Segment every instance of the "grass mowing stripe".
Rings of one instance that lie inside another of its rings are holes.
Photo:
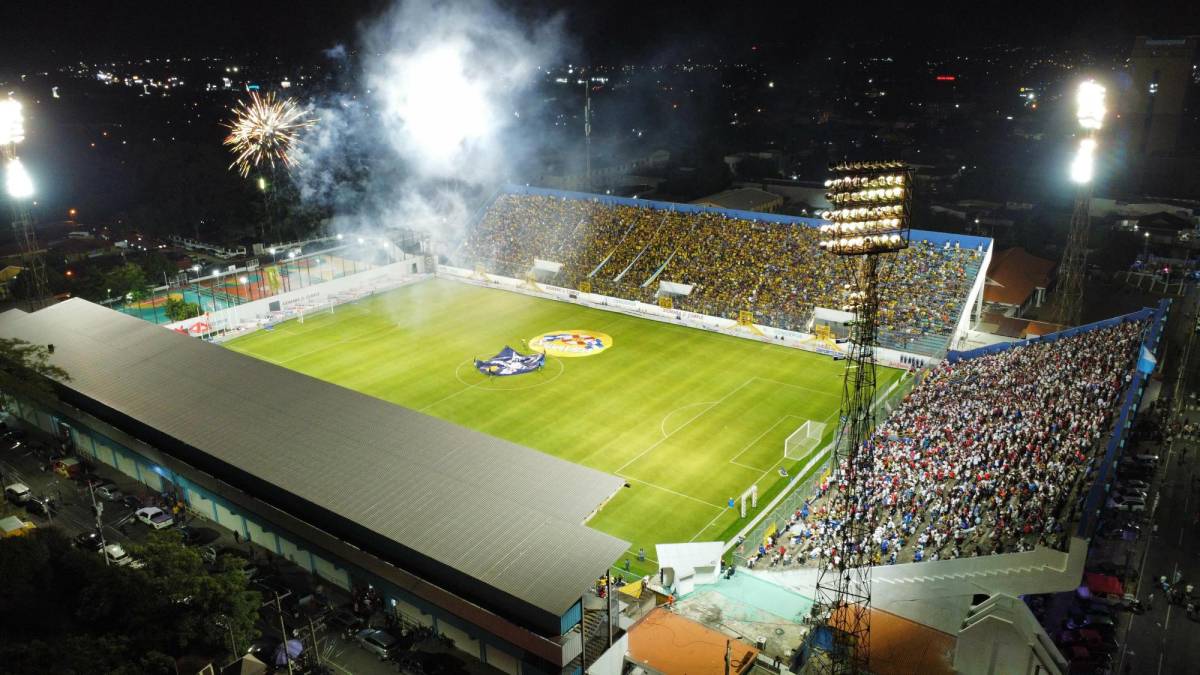
[[[844,364],[818,354],[575,305],[436,279],[359,300],[334,312],[307,316],[304,325],[294,321],[229,342],[227,347],[371,395],[605,472],[626,475],[631,488],[620,490],[588,524],[631,542],[631,553],[661,543],[720,538],[745,522],[725,501],[757,483],[763,505],[788,483],[773,468],[800,469],[800,462],[784,462],[782,439],[805,419],[827,420],[837,415]],[[524,351],[525,341],[544,332],[575,329],[612,335],[614,346],[592,357],[563,359],[561,372],[488,379],[468,365],[474,357],[493,354],[506,345]],[[880,389],[889,384],[896,371],[880,369]]]

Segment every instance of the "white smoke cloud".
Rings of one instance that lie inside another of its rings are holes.
[[[529,157],[539,140],[520,124],[520,112],[539,80],[539,69],[560,61],[564,43],[561,17],[525,23],[490,0],[451,2],[436,0],[404,0],[366,27],[358,60],[357,85],[346,84],[344,90],[315,105],[318,123],[297,151],[298,167],[293,175],[303,199],[333,207],[335,226],[349,231],[394,226],[428,229],[441,241],[456,241],[477,205],[503,182],[513,179],[514,168]],[[345,49],[334,49],[330,57],[345,59]]]

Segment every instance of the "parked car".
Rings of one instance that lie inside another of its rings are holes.
[[[125,496],[114,482],[105,482],[93,488],[96,497],[111,502],[117,502],[122,500]]]
[[[27,511],[33,514],[45,517],[50,518],[58,514],[58,508],[55,502],[48,497],[32,497],[26,501],[24,505]]]
[[[397,638],[383,631],[369,628],[359,631],[355,636],[356,641],[367,651],[373,653],[381,660],[387,660],[391,658],[396,650]]]
[[[32,493],[29,487],[21,483],[15,483],[5,486],[4,490],[6,499],[16,504],[23,504],[32,498]]]
[[[99,533],[95,531],[89,531],[76,536],[73,541],[75,546],[83,550],[99,552],[103,545],[103,541]]]
[[[328,618],[327,623],[332,629],[337,631],[342,637],[348,639],[354,636],[363,628],[365,623],[363,619],[354,614],[350,609],[342,608],[333,612]]]
[[[1145,511],[1146,507],[1145,500],[1139,498],[1129,497],[1125,497],[1120,494],[1109,499],[1108,506],[1119,511],[1138,512]]]
[[[253,656],[259,660],[266,664],[271,664],[274,658],[275,652],[280,644],[280,640],[270,637],[263,637],[252,642],[246,653]]]
[[[184,544],[190,546],[202,546],[210,544],[218,539],[220,535],[217,531],[208,528],[187,526],[180,526],[178,529],[181,534],[182,538]]]
[[[165,511],[157,507],[144,507],[135,512],[136,518],[141,522],[157,530],[171,526],[174,522],[173,516]]]
[[[1144,501],[1148,499],[1148,493],[1143,490],[1139,490],[1131,488],[1125,488],[1114,492],[1117,496],[1140,499]]]
[[[108,558],[109,562],[118,566],[125,566],[132,565],[134,560],[123,548],[119,543],[107,544],[101,552]]]
[[[1150,484],[1146,481],[1134,479],[1127,480],[1119,480],[1116,487],[1118,491],[1122,491],[1126,489],[1130,489],[1148,491],[1150,488]]]
[[[119,501],[127,508],[134,509],[138,509],[142,508],[142,502],[140,498],[134,495],[126,495]]]

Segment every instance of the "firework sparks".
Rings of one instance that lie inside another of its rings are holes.
[[[292,165],[291,151],[298,142],[298,132],[315,124],[315,120],[291,98],[277,100],[272,92],[261,98],[257,92],[251,92],[251,100],[239,102],[234,111],[235,115],[233,122],[226,125],[231,131],[223,143],[230,147],[235,157],[229,168],[236,168],[242,176],[248,176],[251,170],[265,163],[273,167],[277,161],[285,166]]]

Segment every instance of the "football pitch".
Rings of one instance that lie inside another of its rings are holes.
[[[727,503],[757,483],[760,508],[788,482],[779,469],[794,477],[804,461],[784,462],[783,441],[806,420],[825,422],[827,440],[836,426],[844,363],[813,353],[519,294],[436,279],[413,284],[326,312],[283,323],[227,343],[230,349],[623,478],[628,484],[589,521],[589,526],[630,541],[635,572],[654,570],[654,543],[725,540],[747,522]],[[592,355],[572,358],[548,356],[542,371],[506,377],[486,377],[473,368],[473,358],[488,358],[506,346],[529,352],[523,341],[553,331],[582,331],[611,335],[613,345]],[[880,368],[879,389],[886,389],[899,371]],[[637,549],[645,548],[648,563],[636,564]]]

